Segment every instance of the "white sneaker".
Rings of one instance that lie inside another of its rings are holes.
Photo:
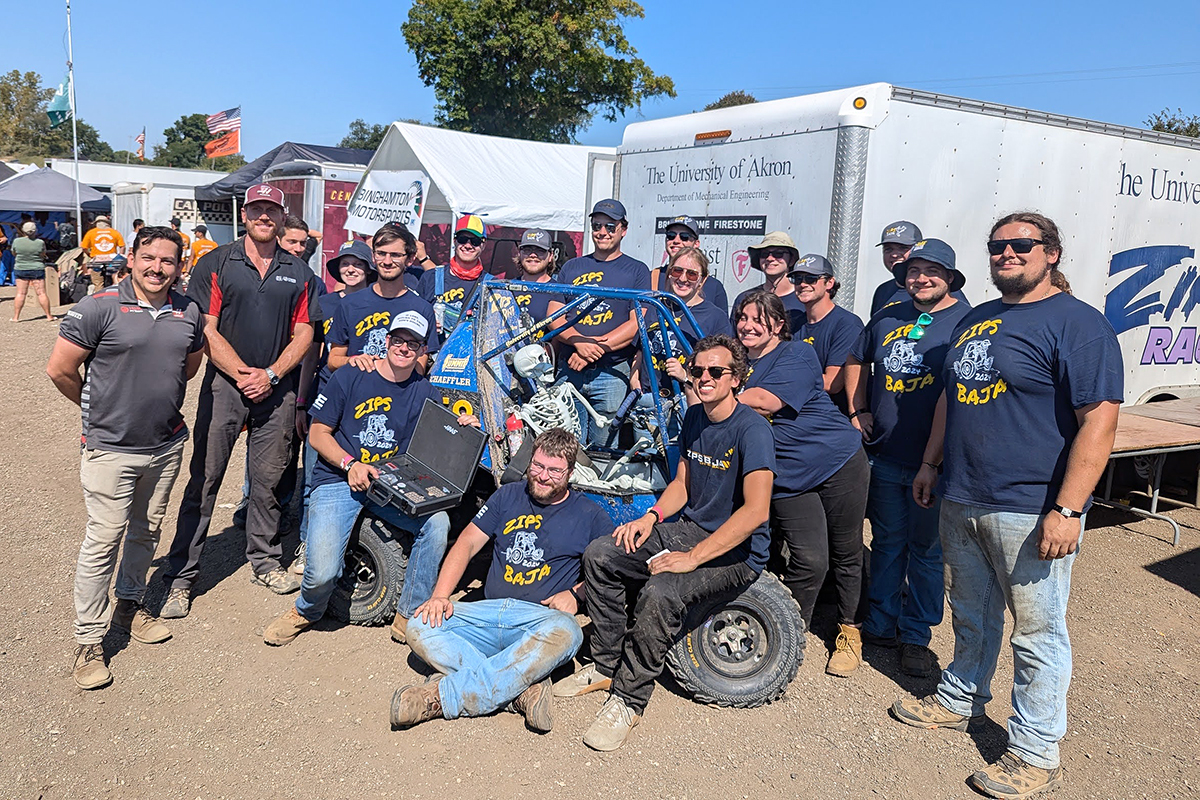
[[[611,751],[620,748],[625,742],[633,728],[639,723],[641,716],[637,714],[618,696],[611,694],[594,721],[584,735],[583,742],[590,748],[600,751]]]
[[[558,697],[574,697],[600,690],[608,690],[611,686],[611,679],[600,674],[593,663],[582,667],[572,675],[553,684],[553,696]]]
[[[304,573],[306,562],[306,544],[301,542],[296,552],[295,558],[288,569],[292,574],[302,576]]]

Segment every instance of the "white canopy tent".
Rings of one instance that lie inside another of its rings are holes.
[[[432,180],[423,215],[423,223],[451,223],[465,214],[479,214],[488,225],[567,231],[584,231],[591,155],[615,156],[615,148],[545,143],[468,133],[398,122],[393,123],[372,158],[363,179],[378,170],[395,171],[420,170]],[[607,189],[593,185],[593,196],[611,196],[611,173]]]

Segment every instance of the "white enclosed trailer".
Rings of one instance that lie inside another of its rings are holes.
[[[113,206],[112,224],[126,239],[131,235],[133,219],[142,219],[146,225],[167,226],[172,218],[180,218],[182,231],[192,238],[192,229],[200,223],[208,227],[208,236],[219,244],[229,243],[233,238],[231,201],[196,201],[195,186],[157,183],[139,183],[119,182],[111,187]]]
[[[1200,140],[879,84],[633,124],[626,129],[615,167],[616,194],[629,211],[630,231],[624,250],[655,265],[665,260],[662,232],[669,217],[687,213],[701,222],[703,246],[731,297],[761,282],[750,270],[746,247],[771,230],[789,231],[800,250],[828,256],[842,284],[836,301],[866,318],[874,288],[888,277],[877,244],[884,226],[901,218],[915,222],[926,236],[944,239],[954,247],[968,281],[964,290],[974,304],[999,296],[989,280],[985,242],[992,222],[1013,210],[1036,210],[1056,220],[1064,235],[1063,269],[1077,296],[1106,313],[1123,346],[1129,402],[1200,394],[1200,282],[1195,248],[1200,244]]]

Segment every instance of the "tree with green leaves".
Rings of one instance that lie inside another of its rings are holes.
[[[1146,125],[1152,130],[1190,137],[1200,137],[1200,115],[1186,115],[1178,107],[1174,113],[1168,108],[1153,115],[1146,120]]]
[[[46,107],[55,90],[41,87],[41,76],[34,72],[24,72],[14,69],[0,77],[0,148],[5,156],[14,156],[20,158],[42,155],[41,140],[49,130],[49,121],[46,115]]]
[[[373,150],[377,149],[387,132],[389,126],[382,124],[369,124],[360,118],[350,123],[348,133],[339,143],[339,147]]]
[[[674,84],[670,77],[657,75],[637,55],[622,30],[622,19],[644,17],[643,8],[634,0],[416,0],[401,28],[425,84],[433,87],[438,102],[435,122],[448,129],[555,142],[570,142],[598,113],[609,122],[653,96],[675,96]]]
[[[703,110],[707,111],[712,110],[748,104],[758,103],[757,99],[752,95],[741,90],[735,90],[724,95],[717,100],[706,105]]]

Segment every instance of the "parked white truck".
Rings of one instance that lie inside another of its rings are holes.
[[[656,265],[665,261],[663,230],[670,217],[687,213],[700,221],[703,245],[731,298],[761,281],[750,269],[746,247],[771,230],[788,230],[801,250],[828,256],[842,284],[836,301],[867,318],[873,289],[888,277],[877,244],[886,224],[903,219],[915,222],[926,236],[949,241],[968,280],[964,291],[975,304],[999,295],[989,280],[985,243],[992,221],[1013,210],[1038,210],[1056,220],[1064,232],[1064,269],[1076,295],[1104,312],[1119,335],[1125,360],[1129,402],[1200,395],[1200,282],[1195,250],[1200,241],[1200,140],[880,84],[632,124],[626,129],[615,167],[616,194],[628,210],[630,230],[624,250]]]

